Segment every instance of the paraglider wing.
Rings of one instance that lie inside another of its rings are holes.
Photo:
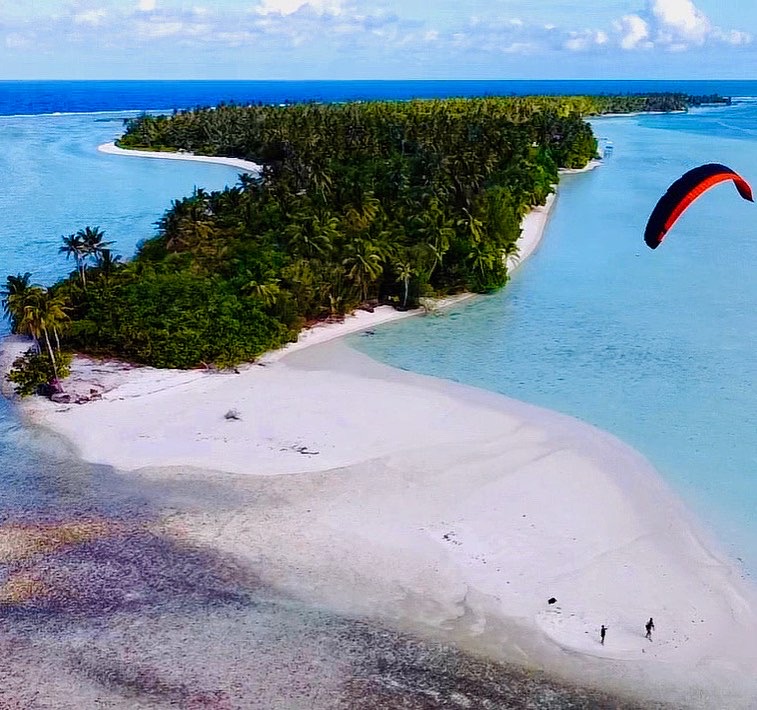
[[[753,201],[751,186],[737,173],[724,165],[712,163],[700,166],[689,171],[673,183],[658,202],[649,218],[645,231],[644,239],[649,248],[656,249],[676,221],[690,204],[708,189],[724,181],[732,180],[741,197],[746,200]]]

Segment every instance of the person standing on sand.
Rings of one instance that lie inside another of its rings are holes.
[[[607,627],[603,624],[602,626],[601,624],[600,635],[600,641],[601,645],[604,645],[605,638]]]
[[[649,639],[650,641],[652,640],[651,635],[655,627],[654,624],[652,616],[648,621],[645,626],[646,632],[645,638]]]

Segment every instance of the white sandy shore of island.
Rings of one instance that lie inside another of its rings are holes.
[[[427,633],[489,656],[542,668],[571,679],[689,708],[757,708],[757,625],[754,591],[642,457],[611,435],[573,419],[488,392],[389,368],[332,339],[407,315],[379,307],[305,332],[297,343],[235,372],[165,371],[77,359],[74,386],[98,389],[103,399],[80,406],[28,399],[20,405],[27,418],[64,436],[86,460],[133,472],[134,479],[181,487],[180,499],[165,520],[165,531],[248,560],[260,578],[291,595],[345,614],[369,616],[411,631]],[[523,238],[535,249],[552,202],[526,219]],[[24,343],[8,338],[0,358],[6,364]],[[657,625],[653,642],[644,638],[644,623],[652,615]],[[599,625],[609,626],[606,645],[599,645]]]
[[[261,166],[253,162],[235,158],[208,156],[196,155],[190,152],[163,152],[125,149],[119,148],[113,141],[98,146],[98,151],[105,154],[160,159],[193,161],[219,164],[237,168],[244,172],[257,173],[261,170]]]

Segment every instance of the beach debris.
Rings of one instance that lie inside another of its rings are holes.
[[[92,401],[102,400],[102,396],[101,392],[95,389],[90,389],[90,394],[75,394],[59,392],[55,393],[50,396],[51,401],[57,404],[85,404]]]
[[[547,601],[547,603],[551,605],[556,603],[557,601],[558,600],[554,597],[550,597]]]
[[[306,446],[303,445],[301,446],[294,447],[294,450],[301,454],[306,455],[317,455],[321,452],[317,451],[312,451]]]
[[[306,445],[296,444],[291,445],[282,447],[278,450],[283,451],[291,451],[305,455],[311,456],[314,455],[319,455],[321,452],[309,449]]]
[[[431,315],[438,316],[442,315],[442,312],[434,298],[423,297],[418,299],[419,306],[423,311],[424,315]]]
[[[380,305],[378,299],[370,299],[365,301],[358,306],[358,310],[362,310],[371,313],[373,313],[376,307]]]
[[[227,420],[241,420],[241,415],[239,411],[235,409],[229,409],[223,417]]]
[[[462,545],[462,542],[456,539],[456,531],[450,531],[442,536],[444,540],[453,544],[458,545]]]

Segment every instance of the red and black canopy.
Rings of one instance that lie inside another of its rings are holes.
[[[736,172],[721,164],[711,163],[690,170],[672,184],[658,202],[649,218],[645,231],[644,240],[651,249],[657,248],[673,225],[689,205],[707,190],[723,181],[732,180],[741,197],[746,200],[753,201],[751,186]]]

